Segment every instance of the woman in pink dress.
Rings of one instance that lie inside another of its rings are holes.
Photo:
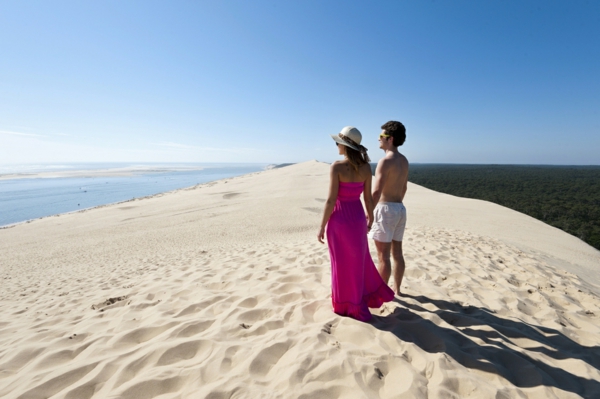
[[[332,302],[334,312],[340,315],[349,316],[361,321],[371,320],[371,314],[368,308],[378,308],[384,303],[394,299],[394,293],[381,278],[370,255],[367,240],[367,232],[373,222],[373,201],[371,193],[372,174],[366,147],[359,145],[363,138],[357,128],[347,126],[337,135],[331,135],[338,147],[339,154],[344,156],[344,160],[334,162],[331,166],[329,194],[325,206],[320,230],[317,238],[322,244],[326,233],[332,267]],[[366,217],[360,198],[362,192],[367,212]]]

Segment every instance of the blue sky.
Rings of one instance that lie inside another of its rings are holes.
[[[376,143],[381,124],[391,119],[403,121],[407,128],[407,143],[399,149],[413,162],[559,164],[600,164],[600,2],[594,1],[252,1],[86,1],[0,1],[0,163],[113,162],[298,162],[314,159],[331,162],[339,157],[330,136],[348,124],[360,128],[373,161],[383,156]]]

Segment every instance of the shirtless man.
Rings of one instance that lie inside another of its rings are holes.
[[[398,152],[398,147],[404,143],[406,136],[406,129],[402,123],[395,121],[390,121],[381,126],[382,131],[379,137],[380,148],[385,151],[385,156],[379,161],[376,169],[372,195],[375,206],[374,215],[374,224],[370,226],[369,237],[374,239],[379,258],[378,270],[383,280],[388,283],[391,273],[390,253],[394,261],[394,291],[400,296],[400,289],[405,269],[405,264],[402,247],[402,242],[406,221],[406,209],[402,203],[407,189],[407,184],[409,164],[406,158]]]

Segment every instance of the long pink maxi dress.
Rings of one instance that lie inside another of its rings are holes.
[[[368,321],[372,318],[368,308],[378,308],[384,303],[394,299],[394,293],[381,278],[370,255],[367,240],[367,223],[365,213],[360,198],[365,185],[361,182],[340,182],[338,195],[334,209],[327,224],[326,232],[332,267],[332,301],[334,312],[339,315],[348,316],[361,321]]]

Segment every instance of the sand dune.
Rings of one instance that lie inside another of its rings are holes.
[[[367,324],[332,314],[330,299],[330,269],[327,248],[316,241],[316,232],[327,190],[328,165],[313,161],[198,186],[148,198],[40,220],[0,230],[0,397],[13,398],[452,398],[600,398],[600,311],[598,269],[600,253],[573,237],[519,213],[486,202],[456,198],[411,185],[406,199],[409,219],[405,242],[407,270],[403,291],[407,294],[373,311],[373,321]]]

